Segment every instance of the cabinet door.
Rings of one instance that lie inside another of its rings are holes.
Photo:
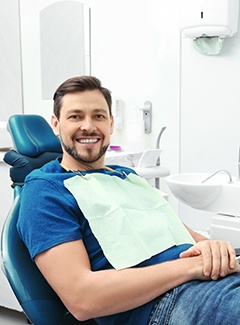
[[[52,97],[58,85],[68,78],[77,75],[90,74],[90,11],[89,7],[79,1],[58,1],[54,0],[38,1],[20,0],[21,34],[22,65],[23,89],[24,113],[32,113],[42,115],[48,120],[52,112]]]

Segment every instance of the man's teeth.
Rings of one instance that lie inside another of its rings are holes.
[[[99,140],[95,139],[82,139],[78,142],[83,143],[95,143]]]

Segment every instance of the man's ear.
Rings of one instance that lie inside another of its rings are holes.
[[[111,120],[110,129],[110,134],[112,135],[114,131],[114,118],[115,117],[111,116]]]
[[[51,124],[53,131],[56,136],[59,136],[59,122],[56,116],[54,115],[52,115],[51,120]]]

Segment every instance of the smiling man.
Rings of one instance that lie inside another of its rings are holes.
[[[234,324],[238,316],[238,306],[240,299],[240,267],[235,259],[235,252],[231,244],[227,242],[210,240],[186,227],[176,215],[166,200],[153,188],[130,168],[119,166],[105,166],[104,162],[105,154],[110,142],[114,121],[111,110],[111,95],[109,90],[103,87],[97,78],[90,76],[82,76],[68,79],[59,86],[54,95],[54,114],[52,118],[52,126],[55,134],[60,137],[64,155],[27,175],[22,193],[18,230],[29,251],[31,256],[46,279],[72,314],[79,320],[84,320],[94,318],[98,325],[151,325],[155,324],[188,325],[205,325]]]
[[[55,134],[60,136],[64,152],[67,152],[63,156],[62,164],[80,169],[87,164],[93,164],[93,166],[104,168],[104,155],[106,152],[110,143],[110,136],[113,131],[113,117],[109,105],[101,92],[97,89],[93,89],[93,90],[80,92],[68,93],[62,98],[60,103],[56,100],[54,108],[54,112],[55,114],[52,119],[52,123]],[[107,97],[108,101],[112,99]],[[61,115],[60,112],[60,104],[61,106]]]

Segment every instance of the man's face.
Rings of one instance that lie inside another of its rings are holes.
[[[107,103],[100,91],[96,90],[88,91],[66,94],[62,100],[62,106],[59,121],[54,115],[52,119],[52,124],[55,135],[60,136],[63,149],[63,156],[62,163],[71,169],[81,169],[83,170],[90,166],[92,168],[102,168],[104,165],[104,155],[110,143],[110,136],[113,132],[113,119],[110,115]]]

